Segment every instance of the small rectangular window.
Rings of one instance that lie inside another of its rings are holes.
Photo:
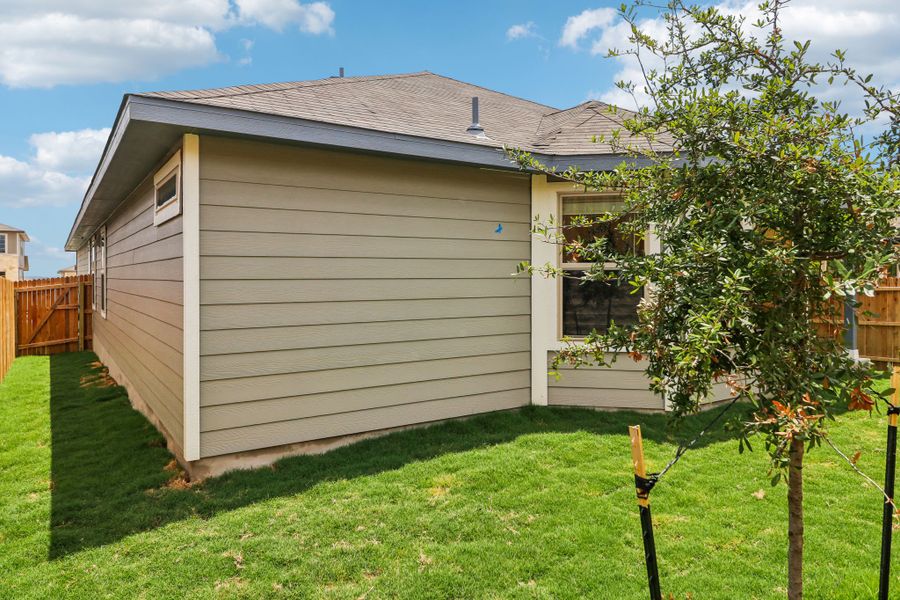
[[[170,202],[177,200],[177,174],[173,174],[156,188],[156,204],[157,208],[163,207]]]
[[[158,226],[176,217],[181,214],[181,152],[177,151],[154,176],[154,225]]]
[[[575,250],[563,251],[560,264],[565,274],[561,286],[561,331],[564,336],[584,337],[593,331],[605,333],[613,321],[620,326],[628,326],[637,323],[637,306],[643,295],[643,290],[633,293],[630,285],[614,279],[618,272],[616,263],[604,263],[603,268],[611,278],[607,281],[583,281],[579,278],[594,265]],[[578,226],[578,219],[587,220],[603,215],[620,213],[626,208],[619,194],[603,193],[589,195],[565,196],[561,198],[562,224],[568,226],[563,230],[567,245],[580,241],[586,244],[598,239],[606,239],[609,247],[621,254],[633,253],[640,255],[645,252],[645,237],[622,232],[618,226],[622,221],[601,222]]]
[[[6,244],[7,238],[6,234],[0,234],[0,253],[6,253]]]
[[[107,253],[106,249],[107,243],[107,236],[106,227],[104,224],[90,240],[89,247],[90,272],[93,277],[93,290],[92,307],[104,317],[106,316],[107,302],[107,284],[106,267]]]

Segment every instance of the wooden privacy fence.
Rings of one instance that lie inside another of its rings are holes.
[[[91,300],[93,288],[91,275],[22,281],[14,283],[16,317],[15,340],[16,356],[31,355],[47,355],[87,349],[91,349],[92,331],[92,319]]]
[[[0,278],[0,381],[2,381],[16,355],[15,348],[15,295],[13,283],[4,278]]]
[[[874,297],[860,295],[856,298],[862,305],[858,313],[858,349],[861,356],[880,363],[892,363],[900,366],[900,278],[886,278],[876,290]],[[873,313],[868,316],[867,311]]]
[[[857,295],[857,300],[861,305],[857,312],[857,348],[860,357],[869,359],[875,362],[881,367],[885,367],[889,364],[900,365],[900,278],[884,278],[872,297],[861,294]],[[844,310],[842,300],[835,299],[833,317],[821,322],[819,327],[820,335],[839,338],[844,335]]]

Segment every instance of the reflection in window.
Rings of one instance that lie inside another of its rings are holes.
[[[613,321],[620,326],[628,326],[637,323],[636,308],[643,295],[642,290],[632,294],[630,284],[612,279],[608,281],[583,281],[573,277],[580,277],[594,265],[576,250],[563,250],[562,267],[568,277],[563,278],[562,289],[562,335],[582,337],[594,330],[605,333]],[[599,239],[607,239],[607,248],[621,254],[644,254],[644,237],[620,232],[621,219],[613,222],[603,222],[582,226],[565,227],[564,233],[567,244],[588,245]],[[621,213],[626,206],[618,194],[603,193],[594,195],[566,196],[562,198],[562,221],[564,225],[576,224],[580,219],[591,220],[604,215]],[[616,273],[617,264],[611,262],[604,264],[603,270]]]

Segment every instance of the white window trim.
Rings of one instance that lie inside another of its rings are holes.
[[[104,223],[89,239],[89,269],[93,279],[92,296],[92,310],[103,318],[107,317],[108,293],[107,256],[108,241],[106,225]]]
[[[566,344],[561,340],[565,337],[573,341],[583,341],[586,336],[569,335],[565,336],[563,332],[563,278],[557,277],[557,341],[561,342],[557,345],[563,348]],[[562,221],[564,217],[563,204],[564,198],[579,197],[620,197],[611,193],[575,191],[577,192],[557,192],[557,213]],[[564,271],[588,271],[597,263],[591,262],[568,263],[563,260],[564,248],[557,245],[556,266]],[[652,231],[645,237],[643,242],[645,254],[649,254],[655,246],[650,240]],[[603,262],[603,271],[619,271],[619,264],[615,262]],[[647,290],[642,292],[642,297],[646,296]]]
[[[176,217],[181,214],[182,183],[181,162],[181,150],[175,152],[163,166],[158,170],[154,176],[154,194],[153,198],[154,210],[154,225],[158,226]],[[162,184],[168,181],[174,175],[176,182],[176,196],[160,206],[156,205],[156,196]]]
[[[88,271],[92,278],[92,282],[96,282],[96,255],[95,236],[93,235],[88,238]],[[97,311],[96,300],[96,288],[92,285],[91,306],[93,311]]]

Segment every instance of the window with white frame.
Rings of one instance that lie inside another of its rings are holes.
[[[107,275],[106,271],[107,251],[107,237],[106,227],[104,224],[95,234],[91,239],[89,247],[90,269],[93,279],[93,300],[92,305],[95,311],[99,311],[102,317],[106,317],[107,301]]]
[[[7,251],[7,234],[1,233],[0,234],[0,253],[6,253]]]
[[[154,225],[159,225],[178,216],[181,212],[181,154],[179,150],[168,160],[162,168],[158,170],[154,177]]]
[[[574,250],[562,250],[561,267],[569,277],[561,277],[560,331],[563,336],[580,337],[588,335],[591,331],[606,332],[612,322],[624,327],[637,322],[636,308],[643,295],[641,291],[633,294],[630,284],[612,279],[601,281],[583,281],[577,278],[593,267],[595,263],[587,261]],[[563,229],[567,246],[578,242],[589,243],[596,239],[605,238],[609,247],[621,254],[633,253],[644,254],[646,238],[621,232],[619,226],[623,219],[597,223],[597,217],[621,212],[626,207],[618,193],[598,193],[586,195],[569,195],[561,197],[561,210]],[[608,262],[602,268],[612,276],[618,272],[616,263]]]

